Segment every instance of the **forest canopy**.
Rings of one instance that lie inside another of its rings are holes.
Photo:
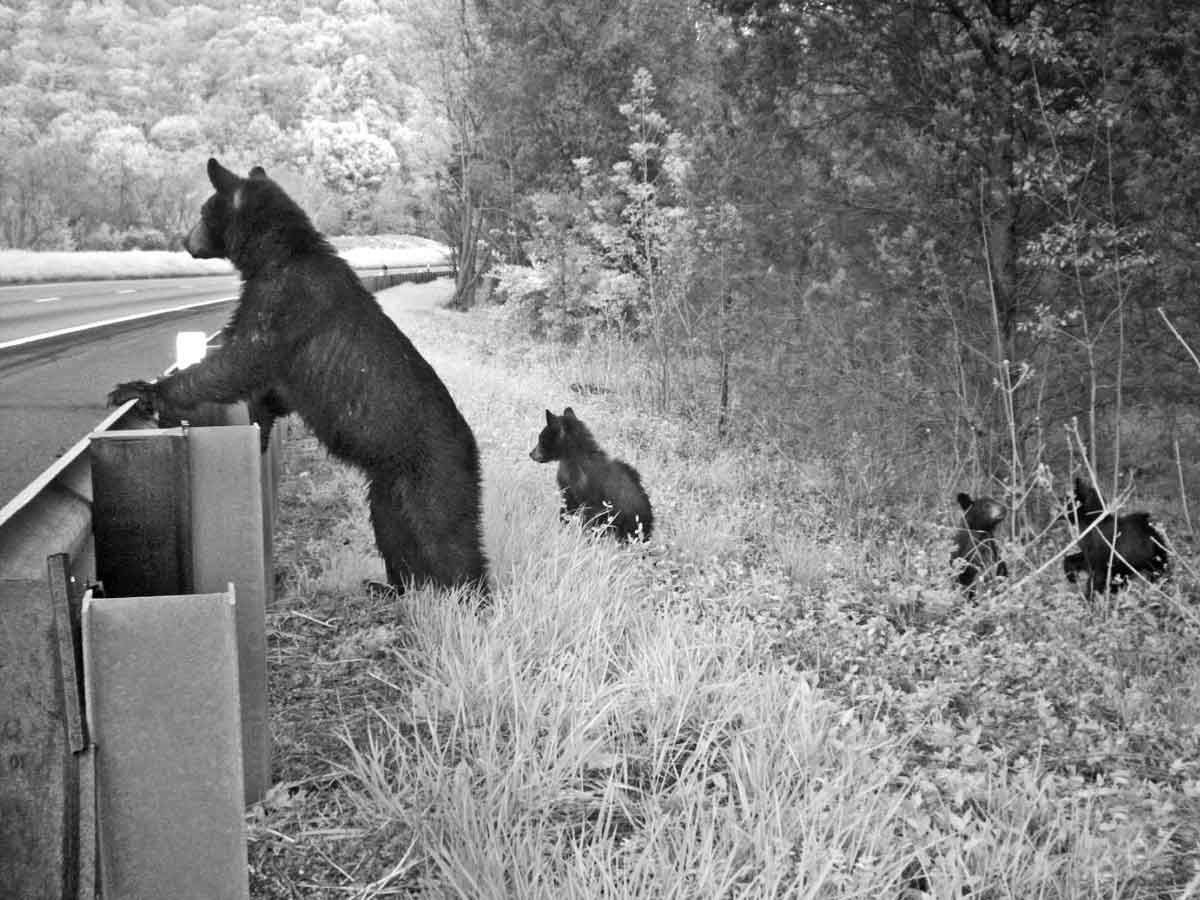
[[[414,38],[401,4],[378,4],[369,0],[345,0],[339,3],[184,4],[163,2],[6,3],[0,6],[0,145],[7,163],[0,178],[0,242],[7,246],[46,249],[107,249],[176,246],[205,191],[203,160],[214,154],[244,169],[259,163],[299,193],[325,229],[335,233],[392,231],[420,225],[410,208],[430,167],[419,142],[424,111],[404,62]]]

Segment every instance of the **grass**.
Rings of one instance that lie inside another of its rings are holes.
[[[61,281],[171,277],[229,274],[234,270],[227,261],[194,259],[185,251],[39,251],[0,249],[0,284],[14,284]],[[427,239],[404,234],[367,237],[342,237],[331,239],[339,251],[355,268],[366,268],[441,265],[447,260],[447,247]]]
[[[195,276],[229,274],[234,270],[226,260],[196,260],[184,251],[41,251],[0,249],[0,284],[15,284],[62,281]]]
[[[622,352],[538,348],[514,336],[499,310],[455,314],[430,307],[444,283],[386,291],[380,298],[443,377],[474,428],[485,460],[485,537],[497,588],[492,608],[479,611],[469,598],[421,590],[394,601],[369,597],[361,580],[380,575],[359,477],[330,460],[297,423],[287,442],[276,547],[277,601],[269,612],[271,701],[277,784],[248,817],[253,897],[324,898],[412,896],[484,898],[1174,898],[1200,896],[1200,628],[1188,566],[1164,592],[1138,588],[1090,607],[1050,572],[967,604],[947,588],[949,518],[891,534],[868,530],[819,464],[721,445],[686,421],[649,414],[626,379]],[[546,409],[572,405],[608,450],[639,467],[655,505],[657,536],[646,548],[621,548],[558,522],[553,470],[528,459]],[[1049,548],[1012,546],[1013,566],[1029,572]]]

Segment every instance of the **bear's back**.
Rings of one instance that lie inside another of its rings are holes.
[[[577,459],[565,459],[560,463],[559,484],[563,488],[569,511],[580,511],[586,520],[613,518],[613,527],[625,538],[636,534],[640,526],[643,536],[650,537],[653,520],[650,502],[641,482],[639,473],[633,467],[621,460],[609,458],[602,453],[592,453]]]

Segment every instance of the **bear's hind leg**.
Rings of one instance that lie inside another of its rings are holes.
[[[401,591],[411,582],[420,583],[428,577],[423,557],[420,538],[400,498],[395,495],[389,482],[372,480],[368,492],[371,520],[378,549],[384,560],[387,580],[389,584]]]
[[[427,579],[443,589],[467,584],[487,591],[486,560],[482,548],[482,533],[479,498],[475,480],[470,477],[457,477],[457,473],[442,471],[439,478],[431,478],[415,486],[403,484],[399,487],[407,520],[411,525],[421,569],[415,576],[418,581]]]

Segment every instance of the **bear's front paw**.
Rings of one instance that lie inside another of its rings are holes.
[[[153,382],[138,380],[119,384],[108,394],[107,401],[109,406],[118,406],[130,400],[138,400],[137,409],[142,415],[153,416],[157,410],[157,396],[156,387]]]

